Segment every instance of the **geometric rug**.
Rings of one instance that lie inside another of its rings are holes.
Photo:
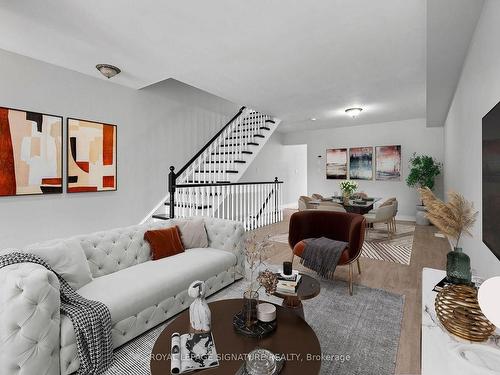
[[[375,224],[374,228],[370,230],[368,236],[365,236],[365,241],[363,245],[361,256],[367,258],[386,261],[406,265],[410,265],[414,237],[415,225],[411,223],[398,223],[396,233],[392,234],[389,240],[387,236],[386,224]],[[288,233],[284,233],[271,236],[269,241],[288,244]]]
[[[398,223],[396,233],[392,234],[390,239],[388,239],[386,225],[384,224],[376,224],[375,228],[369,230],[364,242],[361,256],[367,258],[386,261],[406,265],[410,265],[414,237],[415,225],[411,224],[404,224]]]
[[[354,296],[349,296],[346,283],[339,280],[320,280],[321,292],[317,297],[303,302],[306,320],[316,333],[320,343],[323,356],[320,374],[355,375],[393,374],[394,372],[403,313],[404,296],[393,294],[379,289],[375,289],[354,284]],[[121,375],[125,374],[150,375],[150,354],[156,340],[170,320],[147,332],[116,350],[111,368],[106,371],[104,375]],[[246,281],[238,281],[210,297],[208,301],[233,298],[240,298],[247,285]],[[259,292],[261,300],[266,300],[281,305],[281,299]]]

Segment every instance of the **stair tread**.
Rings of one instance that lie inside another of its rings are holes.
[[[228,160],[219,161],[215,161],[211,160],[213,161],[206,161],[204,162],[209,164],[214,163],[232,163],[230,162],[239,163],[246,163],[246,161],[242,160],[236,160],[232,161]]]
[[[275,121],[273,120],[268,120],[270,119],[264,121],[267,123],[271,123],[275,124]]]
[[[257,137],[260,138],[265,138],[265,135],[259,134],[254,134],[248,137],[242,136],[243,137],[237,136],[233,136],[224,138],[227,140],[232,140],[236,139],[243,140],[247,138]]]
[[[212,181],[192,180],[188,180],[187,183],[190,184],[228,184],[231,182],[229,181]]]
[[[205,209],[212,208],[212,205],[203,205],[186,202],[177,202],[173,205],[176,207],[187,207],[199,209]],[[167,206],[170,206],[170,202],[165,202],[166,207]]]
[[[222,171],[214,170],[204,170],[206,171],[200,170],[196,170],[193,172],[198,173],[225,173],[223,172],[230,173],[240,173],[236,170],[226,170]]]
[[[224,144],[219,147],[230,147],[239,146],[239,144]],[[249,145],[253,145],[258,146],[259,144],[260,143],[252,142],[248,142],[245,144]]]
[[[152,215],[152,218],[164,220],[168,220],[170,219],[169,215],[165,214],[156,214]]]
[[[212,155],[218,155],[231,154],[235,154],[238,152],[229,151],[226,151],[222,152],[212,152]],[[241,153],[248,154],[253,154],[253,152],[249,151],[247,151],[243,150],[245,151],[241,151]]]

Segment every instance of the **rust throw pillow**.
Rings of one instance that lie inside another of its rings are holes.
[[[146,231],[144,235],[144,238],[150,245],[152,253],[152,260],[156,260],[184,252],[184,247],[181,240],[179,229],[176,225],[173,227],[163,229]]]

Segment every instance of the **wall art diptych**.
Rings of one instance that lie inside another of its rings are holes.
[[[373,147],[358,147],[354,148],[349,148],[349,179],[369,180],[373,180]]]
[[[0,107],[0,196],[32,195],[53,194],[62,193],[62,117],[35,112]]]
[[[69,118],[67,121],[67,169],[68,173],[67,180],[67,193],[86,192],[109,191],[117,190],[117,127],[113,125],[83,120]]]
[[[400,181],[401,177],[401,145],[392,145],[390,146],[376,146],[376,180],[385,181]]]
[[[347,154],[347,148],[339,148],[337,149],[328,149],[326,153],[326,175],[327,179],[347,179],[347,161],[348,163]]]

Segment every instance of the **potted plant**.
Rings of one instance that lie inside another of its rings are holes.
[[[410,165],[410,171],[406,179],[406,182],[409,187],[426,188],[433,190],[435,183],[435,179],[441,172],[442,164],[436,161],[433,157],[426,155],[418,155],[414,152],[409,161]],[[420,203],[417,207],[417,224],[422,225],[428,225],[429,223],[425,215],[425,208],[421,200]]]
[[[348,204],[349,202],[350,197],[355,193],[358,188],[358,184],[354,181],[350,180],[347,180],[340,182],[339,186],[342,192],[342,193],[344,204]]]
[[[478,213],[474,208],[473,204],[465,199],[461,194],[454,192],[449,192],[449,200],[447,204],[436,198],[429,188],[420,188],[419,191],[424,204],[427,209],[427,217],[434,225],[452,241],[454,249],[447,254],[447,280],[452,283],[457,284],[470,284],[471,279],[470,257],[461,251],[460,240],[465,235],[472,236],[471,230],[477,218]]]

